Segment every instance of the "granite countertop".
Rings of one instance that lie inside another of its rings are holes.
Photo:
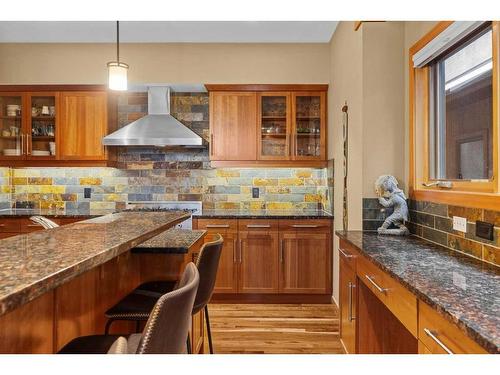
[[[114,213],[118,210],[112,209],[98,209],[92,210],[86,209],[80,210],[76,209],[72,210],[42,209],[16,208],[11,209],[0,209],[0,217],[20,217],[38,215],[48,217],[63,217],[74,218],[83,217],[81,218],[97,217]]]
[[[176,224],[190,217],[190,213],[178,212],[132,212],[111,214],[55,228],[0,240],[0,316],[26,303],[87,271],[100,265],[163,232]]]
[[[250,219],[267,218],[296,219],[333,219],[333,214],[327,212],[322,210],[247,210],[235,210],[213,209],[203,209],[201,213],[197,213],[193,214],[193,217],[204,218],[217,218],[221,219],[238,218],[246,218]]]
[[[192,230],[172,228],[139,245],[132,249],[132,253],[152,253],[175,254],[186,254],[192,246],[206,234],[206,230]]]
[[[336,231],[337,235],[357,247],[364,256],[399,281],[420,299],[432,306],[446,318],[456,324],[470,337],[490,353],[500,353],[500,268],[483,263],[472,258],[412,236],[407,237],[381,236],[374,232],[350,231]],[[465,289],[463,285],[457,279],[465,279]]]

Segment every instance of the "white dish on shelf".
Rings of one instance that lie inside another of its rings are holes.
[[[21,155],[21,151],[18,149],[4,149],[3,152],[4,155],[7,156],[17,156]]]
[[[50,156],[50,151],[40,150],[32,150],[32,155],[35,156]]]

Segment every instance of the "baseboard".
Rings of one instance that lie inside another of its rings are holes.
[[[332,294],[331,299],[331,303],[335,305],[336,305],[337,308],[339,308],[339,304],[336,300]]]
[[[330,294],[311,295],[297,294],[214,294],[211,299],[210,303],[275,303],[294,303],[301,304],[299,303],[318,304],[329,304],[332,300]]]

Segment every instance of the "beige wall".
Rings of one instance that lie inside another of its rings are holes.
[[[404,22],[385,22],[381,23],[365,23],[361,29],[363,36],[363,143],[362,151],[363,155],[363,198],[377,197],[374,190],[374,183],[378,176],[385,174],[390,174],[395,176],[403,187],[405,185],[404,180],[404,136],[405,132],[404,113],[404,50]]]
[[[157,83],[161,82],[174,83],[328,83],[330,71],[329,58],[330,48],[328,43],[321,44],[128,44],[121,46],[121,58],[130,65],[129,78],[131,83]],[[115,59],[115,46],[110,44],[0,44],[0,84],[83,83],[106,83],[106,62]]]
[[[347,100],[349,111],[349,175],[348,179],[349,195],[348,203],[349,217],[349,229],[361,229],[362,223],[362,210],[361,205],[363,172],[362,167],[363,161],[362,156],[363,118],[362,77],[362,61],[363,57],[362,38],[362,33],[353,31],[353,22],[341,22],[338,26],[331,41],[330,68],[330,86],[328,115],[329,113],[329,157],[335,158],[334,195],[335,229],[342,229],[343,165],[342,107]],[[338,238],[334,236],[334,250],[333,297],[338,301],[339,292],[338,285]]]

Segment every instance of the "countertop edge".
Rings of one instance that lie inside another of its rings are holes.
[[[500,353],[500,347],[499,347],[492,343],[479,332],[469,326],[464,322],[452,315],[446,308],[423,293],[404,280],[390,269],[379,262],[356,245],[349,240],[343,233],[343,231],[335,231],[335,235],[351,244],[372,263],[398,281],[418,298],[429,305],[448,321],[458,326],[462,332],[488,352],[492,354]],[[445,248],[437,244],[430,242],[428,243],[444,249]]]
[[[0,306],[0,316],[4,315],[34,300],[42,295],[55,289],[65,283],[79,276],[90,269],[98,267],[110,260],[130,250],[137,245],[150,239],[177,224],[189,218],[190,214],[185,215],[142,235],[91,257],[85,259],[37,281],[37,282],[27,285],[21,289],[15,291],[2,299]],[[37,285],[43,282],[49,285],[47,288],[37,290]],[[29,237],[32,233],[26,234]],[[65,226],[60,229],[67,227]]]

